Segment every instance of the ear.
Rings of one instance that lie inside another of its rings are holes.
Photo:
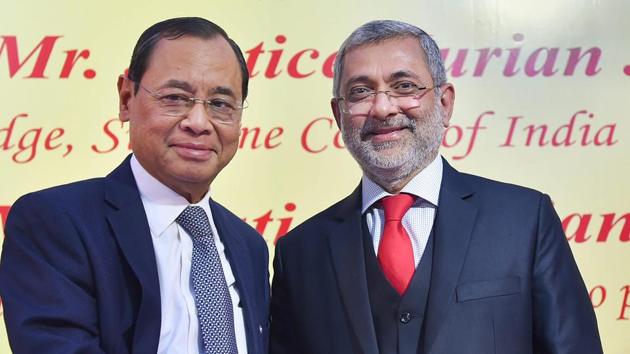
[[[449,126],[451,117],[453,112],[455,96],[455,92],[454,87],[451,83],[446,83],[442,85],[441,90],[440,105],[443,111],[443,125],[445,128]]]
[[[119,119],[124,122],[129,121],[130,116],[129,108],[129,104],[134,95],[134,87],[135,83],[129,79],[124,75],[119,75],[117,84],[119,97]]]
[[[341,113],[339,107],[339,103],[337,99],[336,98],[332,98],[330,103],[331,105],[331,107],[336,123],[339,129],[341,129],[341,121],[340,123],[341,117]]]

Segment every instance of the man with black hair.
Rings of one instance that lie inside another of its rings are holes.
[[[241,50],[218,25],[201,18],[175,18],[152,25],[140,37],[133,52],[128,74],[118,79],[120,120],[129,123],[132,154],[108,176],[56,187],[22,196],[13,206],[7,220],[0,270],[0,294],[4,303],[4,314],[11,348],[16,353],[267,353],[269,284],[267,247],[261,235],[210,197],[210,184],[236,153],[249,76]]]

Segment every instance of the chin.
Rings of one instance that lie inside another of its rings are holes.
[[[197,184],[208,183],[213,180],[218,173],[218,171],[212,171],[205,168],[186,168],[186,169],[175,171],[171,174],[177,179],[184,182]]]

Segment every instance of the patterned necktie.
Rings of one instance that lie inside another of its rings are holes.
[[[385,222],[378,250],[378,260],[384,274],[391,284],[400,295],[404,294],[413,275],[415,270],[415,263],[411,241],[407,232],[404,228],[401,222],[404,215],[414,202],[415,197],[408,194],[400,194],[382,198],[381,203],[384,209],[385,217]]]
[[[234,325],[234,317],[232,303],[211,227],[205,211],[200,206],[189,206],[177,217],[176,222],[183,227],[192,238],[193,244],[191,267],[191,278],[204,352],[208,354],[237,354],[237,349]]]

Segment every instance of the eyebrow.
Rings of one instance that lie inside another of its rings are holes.
[[[346,88],[351,86],[355,84],[356,83],[362,83],[371,82],[370,78],[368,76],[364,75],[358,75],[350,78],[345,84]]]
[[[412,78],[420,81],[420,77],[412,71],[406,70],[398,70],[390,75],[387,81],[389,82],[397,80],[403,78]],[[366,75],[358,75],[350,78],[345,84],[346,88],[347,87],[351,86],[357,83],[369,83],[373,81],[371,78]]]
[[[176,88],[181,89],[187,92],[192,93],[195,91],[192,85],[185,81],[171,79],[167,81],[167,82],[160,86],[160,89],[167,88]],[[209,94],[218,94],[230,96],[235,98],[235,93],[231,88],[223,86],[218,86],[209,90],[208,89]]]
[[[178,88],[191,93],[193,92],[193,90],[192,86],[188,83],[184,81],[176,80],[172,79],[167,81],[167,82],[160,86],[160,89],[165,88]]]
[[[225,95],[229,96],[234,97],[236,96],[234,92],[231,88],[223,86],[218,86],[209,91],[212,94],[218,94]]]
[[[389,81],[394,81],[398,79],[405,78],[413,78],[419,80],[419,76],[415,73],[411,71],[407,70],[400,70],[393,73],[389,76]]]

